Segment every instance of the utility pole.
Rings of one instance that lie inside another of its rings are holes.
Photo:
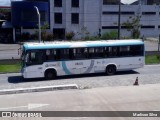
[[[119,8],[118,21],[118,38],[120,41],[121,35],[121,0],[119,0]]]
[[[36,8],[38,18],[38,22],[39,32],[39,42],[41,42],[41,28],[40,17],[41,19],[40,13],[38,7],[34,6],[35,10]]]
[[[158,47],[158,53],[160,50],[160,34],[159,36]]]

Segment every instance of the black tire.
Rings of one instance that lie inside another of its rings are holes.
[[[109,65],[111,66],[107,66],[106,70],[106,74],[109,75],[114,75],[116,72],[116,67],[113,65]]]
[[[56,77],[56,72],[53,70],[47,70],[45,73],[45,79],[49,80],[57,78]]]

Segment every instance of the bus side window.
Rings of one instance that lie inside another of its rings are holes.
[[[44,52],[40,51],[42,52],[37,52],[36,54],[38,61],[37,59],[38,63],[38,64],[42,64],[44,61]]]
[[[104,58],[107,58],[109,54],[108,47],[104,47]]]
[[[88,48],[84,48],[84,58],[86,58],[87,60],[88,56]]]
[[[144,55],[143,51],[143,47],[145,46],[142,45],[133,45],[135,46],[131,46],[130,50],[131,48],[131,52],[132,56],[140,56]]]
[[[118,52],[118,48],[117,47],[113,47],[112,49],[112,53],[113,57],[115,57],[119,54],[117,54]]]
[[[119,56],[119,47],[114,46],[112,47],[107,47],[107,56],[110,57],[115,57]]]
[[[74,58],[73,53],[73,49],[69,49],[69,59],[73,59]]]
[[[55,60],[55,56],[54,53],[55,55],[55,50],[53,49],[51,50],[46,50],[46,61],[51,61]]]
[[[69,53],[69,49],[58,49],[57,48],[56,53],[54,56],[56,57],[56,60],[66,60],[70,59]]]
[[[56,60],[60,60],[60,49],[56,49]]]
[[[99,57],[104,58],[104,48],[102,47],[100,47],[98,53]]]
[[[101,47],[97,47],[95,48],[94,49],[94,58],[102,58],[103,57],[102,52],[103,54],[103,48]]]
[[[112,47],[108,47],[108,57],[112,57]]]
[[[94,56],[94,48],[89,48],[88,54],[89,52],[89,58],[93,58]]]
[[[74,49],[73,50],[74,58],[77,59],[85,59],[85,55],[84,50],[86,49],[82,48],[76,48]]]
[[[126,57],[131,55],[130,52],[130,46],[121,46],[119,51],[119,55],[123,57]]]

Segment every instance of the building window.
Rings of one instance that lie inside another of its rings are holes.
[[[142,12],[142,15],[156,15],[156,12]]]
[[[54,6],[57,7],[62,7],[62,0],[54,0]]]
[[[155,26],[151,25],[145,25],[143,26],[142,24],[141,28],[147,29],[148,28],[155,28]]]
[[[79,7],[79,0],[72,0],[72,7]]]
[[[147,5],[152,5],[157,4],[155,5],[160,5],[160,1],[158,0],[147,0]]]
[[[72,13],[71,17],[72,23],[73,24],[79,24],[79,14],[77,13]]]
[[[111,12],[113,11],[109,12],[107,12],[105,11],[101,13],[104,15],[118,15],[120,13],[118,12],[113,12],[115,11]],[[132,12],[121,12],[122,15],[134,15],[136,13]]]
[[[119,0],[103,0],[103,5],[117,5],[119,2]]]
[[[31,10],[22,10],[21,13],[21,17],[22,21],[33,22],[37,21],[37,14],[34,10],[34,12]],[[41,17],[41,21],[43,21],[43,22],[47,21],[47,12],[45,11],[40,11]],[[32,12],[32,17],[31,15]]]
[[[102,12],[103,15],[118,15],[119,12]]]
[[[54,18],[55,24],[62,24],[62,13],[55,13]]]
[[[102,26],[102,29],[118,29],[118,26]]]

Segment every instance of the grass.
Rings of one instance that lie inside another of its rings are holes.
[[[145,62],[147,64],[159,64],[160,62],[160,55],[148,55],[147,57],[146,55]]]
[[[0,65],[0,73],[9,73],[16,72],[20,72],[21,66],[20,64],[8,64],[10,65],[7,64],[5,65]]]

